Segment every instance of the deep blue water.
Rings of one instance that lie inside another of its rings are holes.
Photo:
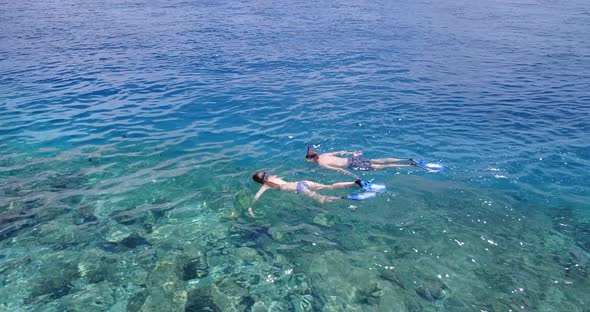
[[[0,1],[0,286],[0,311],[82,309],[132,311],[168,308],[171,312],[210,309],[453,311],[583,311],[588,310],[590,229],[590,8],[585,1],[321,1],[107,1]],[[266,193],[256,207],[259,217],[250,219],[244,209],[258,187],[249,176],[262,168],[289,180],[306,179],[327,183],[348,180],[346,176],[321,170],[302,161],[308,144],[322,151],[362,149],[368,157],[412,157],[442,162],[448,169],[442,174],[427,174],[418,170],[388,170],[363,175],[386,183],[391,191],[371,202],[320,205],[292,194]],[[187,277],[179,272],[195,259],[207,262],[207,275]],[[394,275],[372,274],[388,262]],[[133,233],[127,241],[114,238],[116,233]],[[424,294],[434,288],[443,290],[442,296]],[[131,218],[121,217],[120,211],[131,211]],[[140,264],[114,266],[112,262]]]

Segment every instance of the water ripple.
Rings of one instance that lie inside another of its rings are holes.
[[[430,243],[441,235],[422,223],[422,217],[465,236],[469,249],[492,240],[504,245],[516,242],[501,229],[489,230],[474,215],[517,228],[531,206],[543,213],[533,228],[542,232],[543,218],[567,218],[554,213],[587,213],[590,192],[590,44],[587,39],[588,7],[581,0],[560,4],[546,1],[444,2],[295,2],[285,3],[124,1],[102,0],[89,3],[5,2],[0,7],[1,22],[0,77],[0,240],[42,230],[82,207],[93,207],[100,235],[110,231],[116,222],[147,213],[174,222],[195,221],[203,228],[224,224],[244,211],[239,196],[252,198],[251,173],[262,168],[294,180],[304,178],[326,182],[347,179],[306,164],[302,159],[308,144],[322,151],[362,149],[368,157],[410,157],[440,161],[450,169],[440,176],[413,170],[377,172],[370,176],[395,186],[395,191],[376,200],[374,215],[312,207],[307,212],[345,220],[330,227],[291,213],[298,202],[288,195],[273,197],[285,207],[285,212],[268,203],[266,217],[276,217],[288,241],[281,248],[299,251],[314,242],[350,255],[357,250],[352,224],[369,223],[377,230],[367,239],[377,242],[399,239],[436,250]],[[256,235],[262,250],[270,245],[267,230],[236,228],[240,235]],[[575,238],[585,230],[566,232],[571,255],[588,245]],[[463,278],[478,281],[476,274],[491,275],[480,267]],[[456,249],[454,238],[437,245]],[[497,247],[499,254],[511,254],[509,247]],[[535,274],[529,265],[523,274]],[[5,270],[0,252],[0,271]]]

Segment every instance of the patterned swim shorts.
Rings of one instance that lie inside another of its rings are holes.
[[[357,156],[353,156],[349,158],[348,159],[348,164],[347,162],[348,168],[349,168],[353,170],[366,171],[373,171],[374,169],[371,165],[370,161]]]

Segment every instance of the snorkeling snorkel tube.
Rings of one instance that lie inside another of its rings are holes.
[[[307,147],[307,148],[306,158],[305,156],[304,160],[309,163],[311,162],[307,157],[309,155],[310,151],[310,146]]]

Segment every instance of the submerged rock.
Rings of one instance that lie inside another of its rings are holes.
[[[99,244],[99,247],[104,250],[110,252],[121,252],[136,248],[143,245],[151,245],[148,241],[137,233],[127,228],[120,228],[113,229],[105,236],[106,242]]]
[[[8,238],[12,236],[18,231],[24,228],[29,227],[35,224],[32,220],[19,220],[21,221],[14,222],[4,225],[0,225],[0,240],[2,240]]]
[[[231,226],[229,230],[229,236],[234,238],[238,238],[239,242],[237,243],[243,246],[254,247],[261,249],[265,249],[273,244],[273,239],[271,235],[272,232],[268,226],[255,226],[248,224],[240,224],[238,223]]]
[[[48,278],[36,283],[36,286],[34,286],[29,297],[34,298],[42,296],[46,296],[50,299],[57,299],[67,295],[72,288],[68,279],[60,277],[54,278]]]
[[[242,297],[237,308],[240,311],[251,311],[252,306],[255,304],[255,300],[250,296],[248,295],[243,297]]]
[[[298,295],[307,295],[312,294],[311,283],[309,279],[305,273],[296,273],[292,274],[288,280],[287,279],[286,285],[291,292]]]
[[[149,232],[155,223],[157,219],[163,216],[164,212],[173,208],[172,206],[164,205],[159,205],[155,204],[146,206],[130,208],[130,209],[116,211],[111,213],[110,217],[114,220],[123,225],[140,224],[146,228]]]
[[[249,208],[251,204],[252,198],[252,196],[243,192],[239,192],[235,197],[236,201],[241,209],[245,210]]]
[[[121,240],[120,244],[125,247],[132,249],[142,245],[149,245],[149,243],[142,237],[138,234],[137,233],[133,233],[127,237],[122,240]]]
[[[136,312],[140,311],[146,300],[148,296],[147,291],[140,291],[130,297],[127,303],[127,304],[126,308],[127,312]]]
[[[327,218],[327,216],[323,214],[318,214],[320,215],[316,215],[313,219],[313,223],[321,226],[328,227],[333,226],[334,224],[334,222],[333,222]]]
[[[294,294],[288,296],[289,302],[291,306],[290,306],[288,311],[301,311],[303,312],[320,310],[322,310],[314,306],[314,297],[311,295],[298,295]]]
[[[569,279],[573,281],[583,281],[587,280],[590,276],[590,270],[588,267],[590,263],[590,257],[581,249],[577,247],[573,247],[568,249],[568,253],[562,253],[556,254],[553,258],[555,262],[559,265],[564,268],[564,276]]]
[[[56,176],[51,178],[49,186],[51,191],[62,191],[68,189],[82,189],[87,181],[85,176],[79,175],[75,175],[71,173],[64,172]]]
[[[198,312],[202,311],[217,312],[221,312],[222,310],[213,300],[211,287],[199,287],[192,290],[188,293],[186,306],[184,310],[186,312]]]
[[[403,283],[401,281],[395,274],[395,273],[389,270],[385,270],[381,272],[380,272],[379,276],[384,280],[385,280],[396,286],[400,287],[403,289],[405,289],[405,287]]]
[[[467,305],[459,299],[457,298],[449,297],[444,301],[443,305],[445,310],[452,311],[465,311],[469,310],[468,305]],[[516,311],[518,310],[513,310]]]
[[[68,295],[72,289],[73,280],[79,279],[80,275],[77,268],[68,263],[59,263],[52,263],[50,267],[43,268],[42,272],[44,277],[37,280],[33,281],[31,291],[28,300],[30,302],[41,299],[57,299]],[[51,270],[56,270],[55,274],[50,274]]]
[[[363,289],[357,289],[356,294],[356,299],[359,303],[369,305],[378,305],[380,299],[383,295],[383,289],[376,283],[374,283],[367,288]]]
[[[66,210],[52,209],[44,209],[44,201],[40,199],[30,199],[32,200],[16,201],[12,202],[4,208],[0,207],[0,240],[1,240],[11,237],[24,228],[31,227],[35,225],[51,219],[62,213],[66,213]]]
[[[119,243],[134,233],[131,229],[125,226],[109,226],[108,231],[105,236],[105,240],[108,242],[113,243]]]
[[[113,288],[110,284],[104,283],[98,284],[90,284],[74,294],[64,298],[65,306],[67,311],[78,311],[82,312],[89,311],[109,311],[115,304],[117,300],[113,291]]]
[[[183,294],[184,288],[184,284],[181,279],[182,274],[181,269],[181,262],[174,259],[168,260],[160,260],[150,275],[147,283],[148,295],[142,307],[141,311],[184,311],[187,304],[188,294]]]
[[[271,228],[269,231],[272,239],[278,242],[281,242],[285,240],[285,235],[284,231],[278,228]]]
[[[320,214],[314,217],[313,218],[313,223],[319,225],[327,227],[330,227],[334,225],[334,221],[330,220],[325,214]]]
[[[439,281],[430,281],[419,287],[414,290],[422,299],[429,301],[433,301],[442,299],[445,295],[445,289],[447,289],[446,285]]]
[[[129,227],[123,225],[119,225],[115,223],[110,226],[105,236],[106,243],[101,247],[105,250],[110,251],[132,249],[142,245],[149,245],[149,242],[135,231]]]
[[[262,302],[258,301],[260,302],[256,302],[252,305],[251,310],[253,312],[266,312],[268,311],[268,307]]]
[[[270,303],[270,306],[268,310],[269,312],[273,312],[292,311],[296,311],[294,306],[289,302],[281,301],[274,301]]]
[[[91,222],[95,222],[99,220],[97,218],[94,214],[95,207],[89,205],[85,205],[85,206],[78,207],[78,209],[76,209],[76,213],[73,214],[74,224],[78,225]]]
[[[188,262],[183,265],[182,272],[182,280],[186,281],[194,279],[206,277],[208,274],[208,265],[206,256],[202,255],[188,261]]]
[[[247,247],[241,247],[236,249],[236,256],[240,258],[246,259],[250,259],[254,258],[258,256],[258,252],[256,249]]]

